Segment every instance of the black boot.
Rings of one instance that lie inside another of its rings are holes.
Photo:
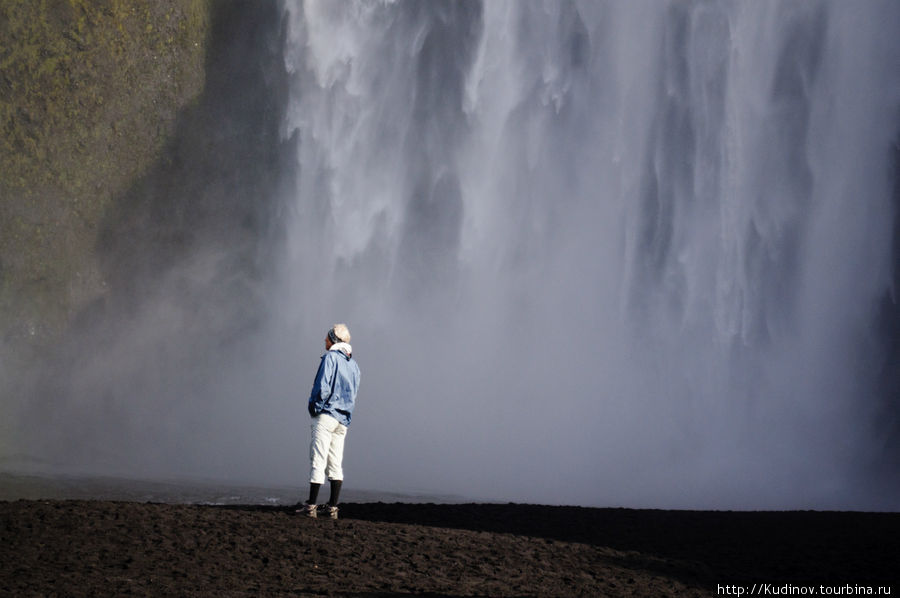
[[[342,480],[330,480],[330,497],[328,503],[329,506],[335,507],[338,505],[339,497],[342,485]]]
[[[319,491],[321,487],[321,484],[314,483],[310,483],[309,492],[309,497],[307,501],[307,504],[315,505],[318,497]]]

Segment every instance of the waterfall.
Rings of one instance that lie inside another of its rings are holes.
[[[891,292],[892,190],[890,151],[900,129],[900,4],[885,2],[569,2],[558,0],[467,2],[344,2],[285,0],[290,103],[282,134],[296,144],[297,172],[277,318],[302,342],[317,342],[333,322],[348,321],[363,375],[358,411],[348,444],[348,470],[361,487],[456,494],[493,499],[636,506],[755,508],[897,508],[897,496],[879,497],[859,483],[878,450],[876,379],[882,358],[874,325],[880,300]]]

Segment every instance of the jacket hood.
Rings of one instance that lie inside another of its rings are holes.
[[[339,342],[332,345],[329,350],[332,351],[336,351],[342,353],[345,357],[350,358],[352,355],[352,348],[350,344],[343,342]]]

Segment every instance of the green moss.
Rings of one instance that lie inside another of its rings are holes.
[[[0,308],[1,338],[57,335],[81,306],[105,292],[94,254],[98,225],[115,197],[156,161],[162,148],[173,132],[178,111],[193,101],[203,90],[210,0],[109,0],[103,3],[85,0],[0,0],[0,114]]]

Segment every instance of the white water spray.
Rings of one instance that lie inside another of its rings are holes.
[[[285,135],[297,139],[298,176],[280,321],[303,343],[316,343],[333,321],[349,321],[363,375],[359,409],[348,446],[348,474],[357,486],[383,490],[438,492],[501,500],[637,506],[761,508],[897,508],[896,498],[860,495],[857,469],[873,452],[874,311],[890,285],[891,206],[888,152],[900,126],[899,7],[893,3],[500,2],[483,3],[286,1],[289,34],[286,62],[293,84]]]

